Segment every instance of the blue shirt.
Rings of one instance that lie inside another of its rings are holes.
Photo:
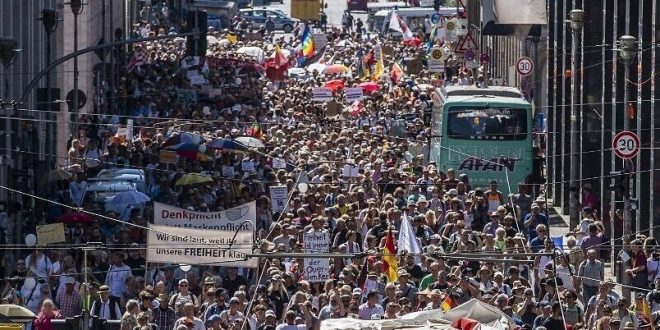
[[[541,239],[538,237],[536,237],[530,241],[530,247],[532,251],[532,252],[536,253],[540,251],[544,248],[544,242],[545,238]]]
[[[542,213],[538,213],[535,221],[530,224],[528,232],[529,238],[531,240],[537,237],[538,235],[536,232],[536,226],[540,224],[544,224],[547,228],[548,224],[548,220],[547,217],[543,214]],[[527,222],[533,215],[534,214],[530,213],[525,216],[524,221]]]

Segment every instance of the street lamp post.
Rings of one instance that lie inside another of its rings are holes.
[[[569,188],[570,192],[569,211],[571,229],[575,228],[579,223],[578,200],[579,185],[578,176],[578,148],[578,142],[577,112],[576,107],[578,102],[577,81],[577,74],[576,69],[578,41],[583,25],[583,20],[584,14],[583,10],[575,9],[569,13],[570,20],[566,21],[570,24],[572,34],[571,59],[571,91],[570,134],[571,138],[570,161],[570,184]]]
[[[630,129],[630,119],[627,118],[626,109],[628,104],[629,96],[628,94],[629,90],[627,80],[629,79],[630,65],[634,62],[637,55],[637,40],[635,37],[628,35],[624,35],[619,38],[619,56],[621,61],[624,65],[624,90],[623,95],[624,99],[623,103],[624,109],[624,130],[626,131]],[[623,191],[623,198],[624,203],[623,210],[623,229],[622,236],[625,237],[631,234],[630,203],[630,191]],[[625,270],[629,267],[624,263],[621,268],[623,273],[622,278],[624,285],[630,282],[628,277],[625,273]],[[630,298],[630,289],[624,287],[624,297]],[[624,171],[627,168],[632,170],[632,167],[624,159],[623,166]],[[639,230],[640,226],[640,219],[636,218],[636,229]],[[628,181],[627,187],[631,187],[630,182],[630,176],[628,176],[623,179]],[[614,149],[612,149],[612,157],[616,157],[614,153]]]
[[[8,37],[0,38],[0,59],[5,70],[4,81],[5,90],[4,95],[5,102],[8,102],[9,96],[8,69],[14,62],[16,58],[17,49],[17,43],[16,39]],[[1,184],[6,187],[9,187],[10,167],[12,160],[12,144],[11,109],[4,113],[5,119],[5,126],[4,130],[5,136],[5,156],[2,160],[2,173],[0,173]],[[14,244],[16,228],[16,221],[17,214],[9,215],[7,227],[7,235],[6,240],[8,244]],[[10,272],[13,268],[14,258],[14,252],[7,251],[4,255],[4,259],[6,271]],[[0,196],[6,203],[6,209],[13,208],[8,190],[4,189],[0,189]]]
[[[40,19],[42,21],[46,34],[46,66],[50,65],[52,56],[52,49],[51,45],[52,39],[52,34],[57,30],[59,21],[58,16],[58,12],[53,9],[47,8],[42,10],[42,15]],[[49,120],[51,123],[46,123],[47,127],[47,138],[45,142],[39,144],[44,146],[47,154],[53,155],[57,153],[54,150],[56,138],[56,127],[55,120]],[[52,95],[51,76],[50,72],[46,74],[46,87],[47,93],[45,118],[50,119],[58,117],[52,113]],[[56,160],[51,157],[46,157],[46,164],[48,169],[52,168],[51,163]]]
[[[0,59],[5,69],[4,86],[5,86],[4,97],[5,101],[9,101],[9,92],[8,88],[9,84],[7,69],[15,62],[17,42],[15,38],[4,37],[0,39]],[[2,172],[0,177],[4,186],[8,186],[9,176],[9,165],[12,159],[12,147],[11,134],[12,134],[10,114],[5,112],[5,128],[4,132],[5,136],[5,149],[6,151],[5,156],[2,162]],[[3,200],[8,201],[9,197],[7,190],[3,189],[0,192],[0,196]]]
[[[82,0],[71,0],[69,3],[72,12],[74,16],[74,53],[77,53],[78,49],[78,16],[82,13],[83,9],[83,5]],[[77,113],[79,109],[78,90],[78,81],[79,77],[78,66],[78,56],[74,56],[74,77],[73,110]],[[77,114],[74,114],[74,119],[72,127],[74,132],[77,136],[77,122],[78,118]]]

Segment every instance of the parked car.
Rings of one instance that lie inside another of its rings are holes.
[[[240,12],[248,21],[253,29],[258,29],[261,25],[265,25],[268,17],[271,17],[274,23],[276,30],[282,30],[286,33],[290,33],[293,29],[297,21],[297,20],[288,16],[282,11],[278,9],[272,9],[264,7],[265,8],[257,8],[241,9]]]

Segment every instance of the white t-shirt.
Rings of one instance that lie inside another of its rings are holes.
[[[123,265],[119,267],[115,265],[111,265],[108,271],[106,282],[110,289],[111,295],[115,297],[122,297],[126,290],[126,280],[130,277],[132,277],[131,268],[127,265]]]

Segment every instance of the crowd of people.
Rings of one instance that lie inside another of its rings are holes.
[[[20,258],[12,272],[4,275],[3,302],[21,304],[39,315],[32,329],[52,329],[51,319],[73,317],[88,309],[93,318],[119,321],[122,330],[318,329],[322,321],[335,318],[394,319],[418,311],[440,309],[447,311],[474,298],[496,307],[520,329],[638,329],[656,322],[660,299],[660,251],[654,239],[640,236],[629,242],[627,275],[634,291],[632,302],[617,294],[615,281],[605,277],[607,233],[589,186],[585,185],[581,225],[567,236],[560,248],[551,237],[546,200],[523,182],[512,195],[495,180],[486,187],[472,186],[468,175],[452,170],[440,172],[429,153],[431,92],[439,85],[487,85],[488,73],[482,68],[470,70],[450,58],[443,74],[433,74],[422,68],[417,74],[384,74],[374,80],[380,87],[355,104],[344,106],[339,93],[336,102],[322,103],[312,101],[312,88],[338,79],[347,87],[375,77],[364,57],[378,44],[393,51],[383,52],[385,70],[426,53],[424,47],[406,45],[385,35],[367,41],[364,35],[333,26],[326,33],[328,45],[316,50],[315,63],[344,65],[351,70],[332,75],[314,70],[294,75],[286,69],[299,66],[300,39],[276,37],[273,41],[249,37],[238,16],[229,30],[209,30],[207,58],[186,57],[185,38],[176,38],[136,44],[125,54],[126,63],[118,73],[116,90],[105,90],[107,102],[99,105],[99,112],[80,116],[79,135],[71,138],[67,158],[61,162],[74,177],[51,182],[46,215],[42,224],[51,223],[82,208],[94,214],[92,223],[67,223],[64,245],[39,246]],[[329,233],[331,251],[353,256],[330,259],[329,281],[311,282],[301,276],[304,260],[293,258],[261,258],[259,269],[196,265],[184,270],[177,265],[145,263],[146,227],[153,217],[153,201],[196,211],[221,211],[256,200],[258,238],[268,251],[302,252],[302,235],[309,231]],[[125,214],[109,211],[102,201],[84,198],[88,180],[102,169],[143,168],[151,201]],[[164,162],[160,154],[173,136],[185,136],[207,141],[248,136],[261,140],[266,147],[235,150],[205,147],[177,155],[175,162]],[[142,36],[175,34],[183,28],[171,21],[165,3],[160,11],[148,11],[132,33]],[[284,212],[272,212],[268,187],[283,184],[291,193]],[[408,251],[397,246],[399,232],[410,225],[420,252]],[[176,185],[185,173],[202,173],[213,180],[200,185]],[[391,273],[392,259],[385,261],[389,238],[393,239],[398,267]],[[101,242],[103,246],[88,253],[74,247],[89,242]],[[360,166],[358,176],[347,176],[342,169],[347,164]],[[303,193],[295,187],[303,175],[310,188]],[[128,118],[133,120],[131,135],[126,128]],[[284,159],[285,166],[275,166],[274,159]],[[242,47],[261,49],[248,54]]]

